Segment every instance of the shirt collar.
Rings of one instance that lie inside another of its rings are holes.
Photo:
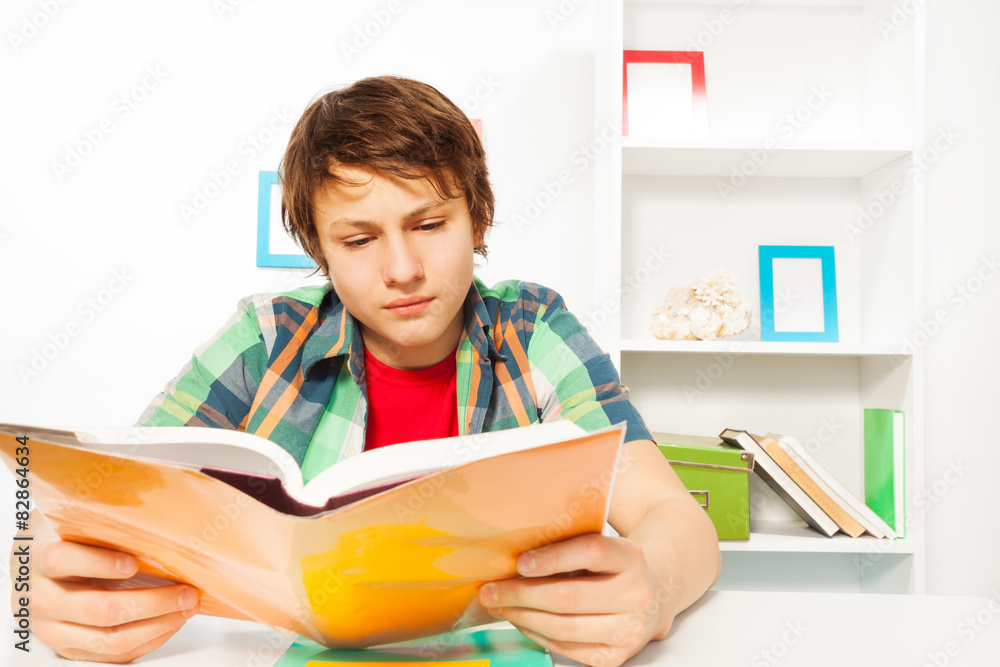
[[[482,293],[490,291],[478,277],[474,277],[465,303],[466,331],[473,348],[481,359],[494,358],[506,362],[506,356],[501,353],[502,333],[500,338],[495,338],[491,318],[488,307],[482,297]]]
[[[309,374],[314,365],[322,360],[347,355],[350,373],[359,386],[362,382],[364,365],[363,344],[359,323],[346,309],[334,290],[331,283],[327,283],[328,291],[319,305],[319,315],[318,322],[303,347],[302,367],[304,376]],[[465,332],[479,357],[506,360],[506,356],[500,352],[501,339],[494,339],[492,321],[486,304],[480,294],[489,290],[479,278],[474,277],[464,304],[465,322]]]
[[[318,322],[303,346],[302,370],[304,376],[308,375],[315,364],[322,360],[347,355],[350,371],[355,380],[360,384],[363,373],[363,345],[358,322],[346,309],[334,290],[331,283],[327,283],[328,291],[318,307],[319,311]]]

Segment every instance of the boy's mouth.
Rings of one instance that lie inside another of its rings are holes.
[[[420,296],[412,296],[410,297],[405,297],[394,300],[385,306],[385,309],[394,314],[399,315],[409,315],[421,312],[428,307],[434,297]]]

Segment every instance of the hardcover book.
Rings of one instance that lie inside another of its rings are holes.
[[[754,470],[769,487],[783,500],[808,524],[828,537],[832,537],[841,527],[790,477],[755,438],[754,436],[743,430],[727,429],[718,436],[726,443],[743,449],[754,454]]]
[[[783,448],[779,442],[764,436],[753,436],[788,476],[792,478],[817,505],[836,522],[842,531],[851,537],[857,538],[865,532],[865,528],[842,506],[838,497],[829,493],[824,485],[819,484],[808,470],[802,466]]]
[[[873,510],[901,537],[905,537],[905,416],[902,411],[869,408],[864,410],[864,476],[865,502]]]
[[[832,497],[839,501],[840,505],[847,511],[874,537],[894,539],[896,535],[893,529],[889,526],[856,495],[849,490],[812,457],[803,445],[792,437],[774,433],[767,433],[766,437],[771,438],[779,443],[784,450]]]

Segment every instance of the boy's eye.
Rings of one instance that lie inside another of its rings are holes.
[[[349,249],[354,248],[360,248],[365,246],[373,239],[370,237],[363,238],[344,242],[344,246]]]
[[[419,225],[416,229],[423,231],[430,231],[436,229],[445,224],[444,221],[435,221],[437,222],[426,223]]]

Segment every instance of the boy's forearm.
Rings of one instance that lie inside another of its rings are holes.
[[[627,537],[643,549],[647,562],[657,586],[653,603],[636,613],[656,617],[657,639],[663,639],[668,632],[675,616],[699,599],[717,580],[722,565],[716,532],[704,509],[687,498],[669,497],[652,506]]]

